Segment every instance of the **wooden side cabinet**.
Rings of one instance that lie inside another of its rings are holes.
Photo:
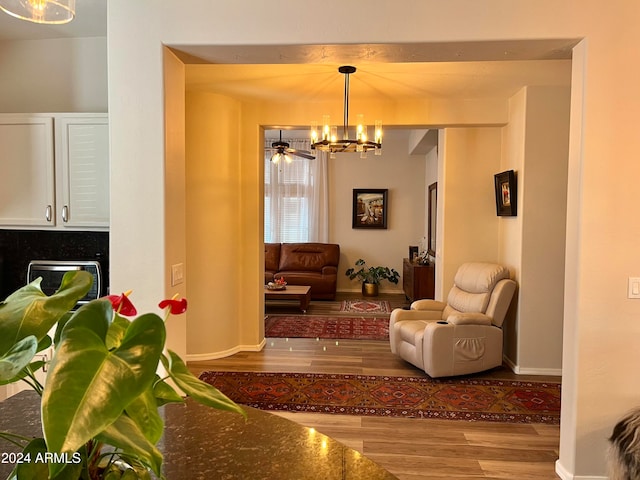
[[[424,265],[413,263],[407,258],[403,258],[403,289],[406,296],[410,301],[421,299],[433,299],[435,288],[435,268],[434,264]]]

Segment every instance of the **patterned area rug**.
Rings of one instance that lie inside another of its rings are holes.
[[[280,410],[365,416],[378,416],[502,422],[559,424],[560,412],[560,384],[554,383],[475,379],[462,378],[458,379],[435,380],[427,377],[399,377],[331,374],[232,372],[220,372],[208,371],[201,374],[201,379],[217,388],[236,402],[265,410]]]
[[[370,300],[346,300],[341,303],[340,311],[343,312],[372,313],[390,313],[391,311],[390,303],[388,301]]]
[[[338,339],[384,340],[388,340],[388,332],[389,318],[339,317],[299,315],[299,316],[266,316],[265,321],[265,336],[272,338],[313,338]]]

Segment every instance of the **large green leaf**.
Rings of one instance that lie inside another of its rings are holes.
[[[131,323],[128,319],[116,313],[107,333],[107,338],[106,345],[109,350],[116,348],[121,344],[129,327]]]
[[[246,412],[238,405],[214,387],[200,380],[191,373],[182,359],[174,352],[169,350],[169,359],[163,355],[162,360],[163,364],[170,376],[184,393],[200,403],[217,409],[230,411],[244,415],[246,418]]]
[[[102,431],[96,438],[100,441],[106,444],[111,445],[122,451],[123,457],[130,456],[135,458],[159,475],[163,458],[162,455],[155,445],[149,442],[133,420],[126,415],[121,415],[114,423]]]
[[[164,425],[163,421],[158,412],[158,405],[154,393],[153,386],[151,386],[128,405],[125,410],[128,416],[136,423],[140,430],[149,441],[154,444],[158,442],[162,435]]]
[[[131,324],[119,348],[109,351],[106,346],[106,338],[113,311],[108,299],[92,302],[76,312],[63,329],[48,375],[42,401],[42,416],[44,435],[50,450],[54,452],[72,452],[107,428],[120,416],[127,405],[150,387],[153,381],[165,340],[166,333],[164,323],[160,317],[154,314],[145,314],[135,319]]]
[[[60,287],[57,292],[50,296],[45,295],[40,288],[40,278],[16,291],[0,304],[0,355],[6,353],[16,343],[27,336],[34,335],[38,340],[42,339],[61,317],[71,309],[89,290],[93,281],[93,276],[84,270],[65,273]]]
[[[47,362],[42,360],[38,360],[34,362],[31,362],[28,366],[23,369],[14,377],[8,380],[0,380],[0,386],[9,384],[14,383],[29,376],[30,373],[35,372],[42,368]]]
[[[172,386],[171,386],[165,381],[156,376],[156,381],[154,385],[154,393],[158,407],[170,403],[183,403],[184,401],[183,397],[176,392]]]
[[[32,360],[37,350],[38,342],[35,336],[28,336],[19,341],[6,353],[0,356],[0,382],[10,380],[17,376]]]

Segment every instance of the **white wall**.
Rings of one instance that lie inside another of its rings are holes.
[[[22,41],[0,42],[0,93],[0,112],[10,113],[37,112],[107,112],[107,40],[103,37],[91,37]]]
[[[387,266],[396,270],[402,275],[402,259],[408,256],[409,245],[418,245],[425,228],[425,161],[423,155],[410,155],[408,142],[410,130],[389,129],[385,131],[382,156],[376,156],[370,153],[366,159],[361,159],[358,154],[341,154],[334,160],[329,160],[330,186],[330,242],[340,243],[341,251],[338,279],[338,291],[360,291],[361,285],[357,280],[351,281],[344,274],[346,269],[353,266],[356,259],[363,258],[369,266]],[[388,229],[352,229],[352,193],[354,188],[388,188]],[[397,285],[383,281],[380,287],[382,292],[402,292],[402,283],[401,279]]]
[[[640,364],[640,350],[634,347],[640,337],[640,301],[626,299],[627,276],[638,276],[640,220],[625,208],[640,201],[636,183],[640,175],[640,163],[634,160],[640,144],[636,130],[640,107],[637,85],[640,65],[633,62],[639,41],[637,1],[621,0],[605,7],[597,0],[525,0],[516,3],[506,0],[458,0],[447,2],[408,0],[400,10],[394,3],[376,0],[366,5],[378,15],[361,17],[362,3],[327,0],[323,7],[344,13],[333,18],[328,28],[309,28],[308,22],[293,23],[282,29],[273,28],[281,19],[281,12],[293,9],[303,18],[312,18],[316,7],[289,0],[235,4],[193,0],[188,10],[177,0],[159,3],[148,0],[109,0],[109,108],[112,137],[112,207],[112,270],[115,287],[132,285],[144,295],[157,301],[157,294],[164,294],[164,283],[153,279],[165,277],[163,247],[164,217],[154,209],[164,209],[163,188],[164,143],[163,126],[162,44],[271,45],[278,43],[316,44],[477,42],[506,40],[571,39],[587,38],[573,54],[575,76],[572,89],[568,208],[567,263],[565,287],[565,327],[563,364],[569,365],[564,388],[559,471],[564,478],[605,478],[606,437],[621,414],[639,402],[640,380],[628,366]],[[242,172],[242,183],[257,193],[243,196],[242,231],[259,238],[259,187],[249,164]],[[259,275],[250,276],[248,264],[262,261],[251,244],[239,272],[259,284]],[[239,157],[243,162],[259,149],[242,150]],[[131,225],[137,225],[144,235],[129,232]],[[251,291],[247,303],[260,303]],[[140,34],[140,18],[144,18],[144,35]],[[411,115],[428,114],[416,107]]]

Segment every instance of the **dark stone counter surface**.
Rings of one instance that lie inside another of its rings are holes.
[[[190,479],[243,480],[277,479],[282,480],[391,480],[397,478],[359,453],[324,435],[289,420],[267,412],[247,407],[248,421],[236,414],[210,409],[190,400],[183,405],[175,404],[167,405],[162,409],[165,419],[165,432],[159,446],[164,455],[164,472],[168,480]],[[39,398],[34,392],[23,392],[0,403],[0,431],[41,436],[39,424]],[[14,466],[6,463],[0,463],[0,478],[6,478]],[[16,450],[6,440],[0,439],[0,454]]]

